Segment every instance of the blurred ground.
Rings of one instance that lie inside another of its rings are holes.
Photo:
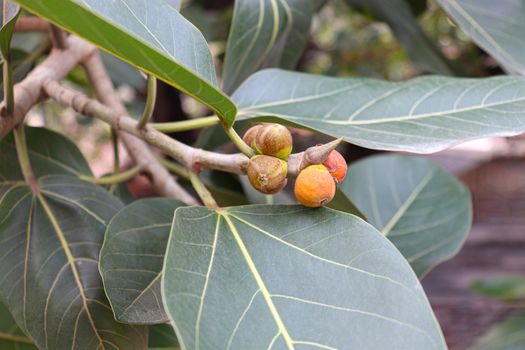
[[[477,278],[507,274],[523,274],[525,270],[525,159],[496,156],[493,158],[485,152],[462,151],[448,151],[431,157],[457,175],[472,190],[474,205],[474,224],[465,246],[455,258],[439,266],[424,278],[423,285],[443,329],[450,350],[460,350],[467,349],[477,337],[486,331],[489,327],[508,314],[512,308],[497,301],[479,297],[470,291],[469,287]]]

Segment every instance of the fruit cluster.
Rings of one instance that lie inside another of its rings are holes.
[[[292,150],[292,136],[287,128],[278,124],[263,123],[254,126],[246,131],[243,140],[258,154],[250,159],[247,170],[248,179],[255,189],[266,194],[274,194],[280,191],[287,184],[287,159]],[[347,171],[347,163],[340,153],[334,150],[323,164],[311,165],[301,170],[296,180],[294,191],[297,200],[302,204],[309,207],[320,207],[331,201],[335,195],[337,184],[343,180]]]

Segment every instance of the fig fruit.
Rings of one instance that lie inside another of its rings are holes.
[[[302,170],[299,174],[296,179],[294,190],[295,196],[298,201],[305,206],[310,207],[320,207],[330,202],[333,198],[335,196],[336,186],[334,179],[328,170],[324,165],[311,165]]]
[[[260,192],[266,194],[274,194],[280,191],[287,183],[287,163],[279,158],[263,155],[258,155],[251,158],[247,168],[247,175],[250,182],[253,187]]]

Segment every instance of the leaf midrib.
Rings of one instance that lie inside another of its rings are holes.
[[[75,259],[69,247],[66,237],[59,224],[47,201],[42,194],[36,195],[53,227],[66,256],[68,264],[70,267],[72,272],[83,303],[83,308],[87,316],[95,335],[99,342],[99,347],[105,349],[104,341],[99,333],[88,305],[87,297],[84,291],[84,287],[80,278],[80,275],[75,264]]]
[[[312,118],[287,115],[279,113],[274,113],[274,115],[288,118],[294,120],[299,120],[321,122],[326,124],[339,125],[369,125],[385,123],[401,122],[413,120],[425,119],[435,117],[452,115],[460,113],[486,109],[487,108],[502,106],[508,104],[517,103],[525,101],[525,97],[521,98],[501,101],[489,104],[478,105],[469,107],[436,112],[432,112],[414,115],[401,116],[397,117],[360,120],[331,120],[327,119],[323,120],[316,120]],[[257,111],[258,106],[254,106],[249,109],[243,109],[239,110],[238,116],[246,116],[251,115],[246,112],[260,113],[269,113],[263,110]]]
[[[28,337],[14,335],[2,332],[0,332],[0,340],[4,340],[9,341],[16,343],[20,343],[33,345],[34,344],[31,339],[27,338]]]
[[[273,318],[278,328],[279,332],[283,338],[289,350],[294,350],[293,341],[288,332],[273,301],[271,294],[267,288],[244,242],[228,214],[229,213],[222,213],[218,214],[223,217],[231,231],[252,274],[255,279],[257,284]]]

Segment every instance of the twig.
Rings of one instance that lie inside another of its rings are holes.
[[[126,133],[119,132],[119,137],[125,145],[134,161],[149,175],[156,190],[162,195],[176,198],[184,202],[189,205],[194,205],[198,204],[197,200],[182,187],[158,161],[155,156],[146,144],[141,140]],[[122,103],[106,71],[97,51],[86,59],[83,63],[85,70],[98,98],[102,103],[92,100],[93,104],[105,111],[109,110],[114,111],[119,114],[127,114],[126,109]],[[116,131],[122,131],[118,124],[112,125]],[[45,86],[54,85],[59,88],[62,88],[58,83],[54,84],[49,84],[50,80]],[[72,96],[71,105],[75,104],[76,97]],[[86,98],[86,97],[79,93],[81,97]],[[49,94],[48,89],[44,90]]]

